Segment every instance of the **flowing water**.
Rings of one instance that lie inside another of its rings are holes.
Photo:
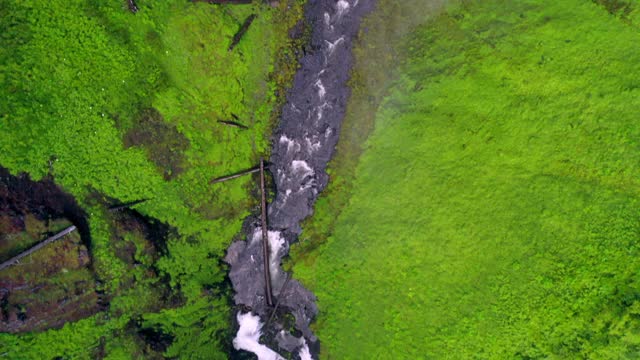
[[[362,16],[372,9],[375,0],[308,0],[305,11],[306,19],[312,27],[311,50],[302,59],[292,87],[288,94],[279,126],[274,135],[270,169],[275,181],[276,195],[268,210],[270,257],[269,261],[273,294],[280,307],[294,316],[296,329],[303,335],[297,337],[291,334],[280,321],[271,321],[267,327],[263,325],[270,316],[272,309],[266,303],[262,258],[261,227],[257,218],[248,218],[245,228],[248,240],[234,242],[229,248],[225,260],[231,265],[230,276],[235,292],[234,303],[250,308],[250,312],[238,312],[239,329],[233,343],[235,348],[253,352],[261,359],[281,359],[279,352],[289,352],[301,359],[317,358],[320,343],[308,326],[317,313],[315,296],[295,280],[286,281],[288,276],[280,266],[282,258],[288,254],[290,244],[296,241],[301,231],[300,222],[311,214],[318,194],[327,184],[326,166],[334,152],[350,91],[346,85],[352,63],[352,41],[357,34]],[[258,342],[262,334],[277,347],[272,349]]]

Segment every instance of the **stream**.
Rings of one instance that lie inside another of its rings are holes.
[[[228,248],[225,261],[230,264],[230,278],[235,291],[234,302],[248,311],[238,311],[236,318],[240,327],[232,344],[236,349],[252,352],[261,360],[284,359],[283,352],[292,353],[293,357],[305,360],[318,358],[320,343],[308,326],[318,313],[313,294],[294,279],[281,268],[281,260],[288,254],[290,245],[296,241],[301,231],[300,222],[312,214],[314,204],[319,192],[325,188],[329,179],[325,169],[335,149],[350,92],[347,82],[352,64],[352,42],[358,33],[361,17],[373,9],[374,0],[309,0],[305,9],[305,18],[312,28],[310,49],[303,58],[283,108],[279,125],[273,135],[272,152],[269,169],[273,175],[277,194],[268,209],[269,266],[274,298],[278,302],[279,310],[293,315],[295,332],[277,317],[274,321],[268,322],[273,309],[266,303],[262,248],[262,235],[259,218],[250,216],[245,222],[246,241],[236,241]],[[264,344],[259,342],[262,337]]]

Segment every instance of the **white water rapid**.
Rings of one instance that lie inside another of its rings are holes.
[[[287,94],[287,102],[282,109],[280,121],[274,133],[269,169],[273,177],[276,194],[267,211],[269,255],[268,262],[273,296],[279,305],[276,311],[267,301],[264,273],[261,223],[255,215],[250,216],[245,223],[246,240],[235,241],[228,249],[224,260],[231,265],[229,276],[235,291],[234,302],[244,310],[237,314],[239,329],[232,343],[236,349],[252,352],[261,360],[269,360],[287,358],[305,360],[317,358],[321,343],[308,326],[318,313],[315,296],[281,267],[282,259],[288,254],[290,244],[296,241],[302,230],[299,223],[313,213],[313,206],[318,195],[326,186],[329,180],[326,167],[334,152],[350,93],[347,83],[353,61],[351,51],[353,39],[358,35],[361,17],[372,10],[375,0],[306,0],[305,17],[312,28],[310,43],[300,53],[300,68],[295,75],[292,87]],[[290,330],[292,324],[301,336],[294,336]],[[285,322],[292,314],[295,324]],[[269,318],[273,320],[263,325]],[[260,343],[261,336],[265,343]]]

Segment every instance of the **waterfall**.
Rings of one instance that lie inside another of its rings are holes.
[[[236,304],[251,308],[251,313],[238,313],[237,318],[240,327],[233,342],[235,348],[253,352],[261,359],[278,359],[282,357],[278,352],[287,351],[304,360],[316,358],[320,343],[308,326],[318,312],[314,295],[293,278],[287,282],[288,275],[281,267],[282,258],[288,254],[290,244],[296,241],[301,231],[300,222],[312,214],[314,202],[329,180],[326,168],[336,146],[350,91],[346,86],[352,64],[352,41],[357,34],[362,16],[372,9],[375,0],[309,0],[305,9],[305,17],[312,27],[311,50],[300,61],[301,65],[289,90],[278,127],[274,133],[270,169],[276,186],[276,196],[268,210],[269,263],[273,292],[280,309],[294,315],[296,328],[302,333],[302,337],[294,337],[277,321],[271,321],[264,329],[261,320],[270,319],[273,309],[266,304],[260,222],[253,216],[244,223],[248,241],[236,241],[229,247],[225,261],[232,266],[229,275],[235,291],[234,300]],[[277,341],[278,349],[271,349],[259,343],[260,335]]]

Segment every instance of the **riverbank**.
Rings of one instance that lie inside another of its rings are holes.
[[[527,2],[508,4],[490,1],[446,8],[442,14],[408,33],[402,44],[406,55],[393,79],[393,85],[375,115],[375,128],[365,144],[353,177],[338,164],[336,174],[345,176],[319,205],[312,221],[304,227],[301,246],[294,256],[294,273],[317,295],[320,314],[315,330],[323,343],[323,358],[423,358],[485,358],[552,357],[618,358],[632,355],[636,345],[632,335],[638,324],[632,315],[639,288],[634,274],[639,270],[637,240],[638,184],[637,163],[638,130],[633,116],[637,101],[631,74],[638,74],[638,58],[629,45],[637,43],[636,8],[614,10],[594,2]],[[311,238],[305,238],[306,229],[312,229]]]

